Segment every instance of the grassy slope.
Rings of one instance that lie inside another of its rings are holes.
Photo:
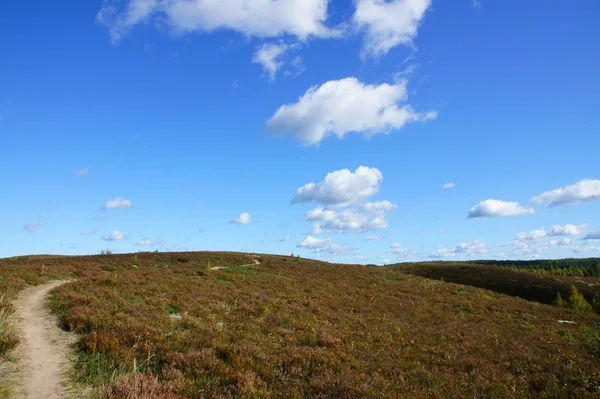
[[[413,276],[400,267],[374,268],[332,264],[286,257],[261,255],[261,266],[237,267],[251,262],[250,255],[223,253],[156,254],[80,257],[32,257],[0,261],[0,290],[11,297],[26,284],[58,276],[77,276],[78,282],[56,289],[52,305],[65,327],[82,334],[79,344],[79,380],[89,384],[110,383],[103,393],[106,398],[124,398],[130,389],[153,389],[155,398],[246,397],[421,397],[521,397],[530,395],[550,397],[600,395],[599,363],[600,359],[599,315],[560,309],[480,289]],[[160,381],[139,374],[115,385],[115,376],[130,374],[135,364],[138,371],[152,372]],[[208,271],[208,266],[234,266],[224,270]],[[578,325],[560,324],[561,319],[574,320]],[[45,276],[40,278],[43,262]]]
[[[522,270],[515,270],[504,267],[454,263],[419,263],[415,264],[399,264],[392,267],[410,274],[454,283],[463,284],[486,289],[500,293],[552,305],[559,291],[563,298],[568,298],[571,285],[575,285],[581,293],[585,296],[587,301],[591,303],[596,294],[600,291],[600,279],[591,277],[571,277],[544,275]]]

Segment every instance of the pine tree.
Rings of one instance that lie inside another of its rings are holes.
[[[592,306],[586,301],[584,297],[577,289],[573,284],[571,287],[569,299],[568,304],[569,308],[576,310],[587,311],[593,311]]]
[[[557,296],[554,301],[554,306],[559,307],[564,307],[564,303],[561,295],[559,291],[557,294]]]

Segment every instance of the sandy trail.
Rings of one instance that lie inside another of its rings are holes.
[[[56,399],[69,397],[68,380],[65,375],[69,365],[70,345],[74,339],[74,335],[62,331],[57,325],[56,317],[52,316],[45,305],[47,294],[53,289],[69,282],[70,281],[54,281],[47,284],[28,288],[21,292],[15,304],[20,321],[21,333],[21,342],[17,350],[17,355],[20,360],[18,366],[18,373],[20,381],[20,397],[30,399]]]
[[[261,263],[259,259],[253,257],[252,259],[253,263],[251,264],[247,264],[241,265],[238,267],[246,267],[251,266],[260,265]],[[227,269],[230,267],[211,267],[210,270],[220,270]]]

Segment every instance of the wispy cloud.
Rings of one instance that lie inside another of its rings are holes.
[[[25,224],[24,223],[23,229],[31,233],[34,233],[39,231],[42,227],[42,225],[38,222],[36,221],[32,221]]]
[[[132,202],[133,201],[124,199],[121,197],[119,197],[112,200],[107,201],[103,206],[102,209],[105,211],[111,209],[123,209],[130,208],[132,204]]]

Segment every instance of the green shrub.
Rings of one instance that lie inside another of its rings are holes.
[[[554,306],[559,307],[564,307],[564,302],[560,293],[559,291],[557,294],[556,300],[555,298],[554,302]]]
[[[568,307],[575,310],[588,311],[593,311],[592,306],[587,302],[582,294],[578,290],[573,284],[570,290],[570,294],[568,303]]]

